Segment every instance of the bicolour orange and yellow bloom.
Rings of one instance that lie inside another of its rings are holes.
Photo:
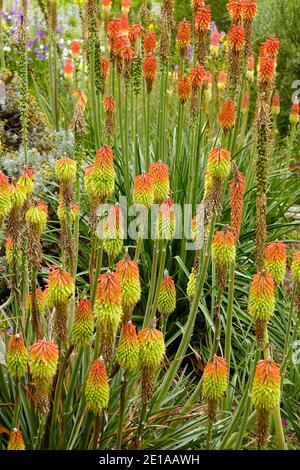
[[[141,290],[140,277],[138,265],[137,261],[131,259],[128,253],[126,253],[123,259],[118,262],[116,266],[116,272],[119,276],[121,285],[122,297],[122,303],[124,316],[124,320],[129,321],[133,310],[135,306],[139,301],[141,297]]]
[[[47,298],[47,302],[50,308],[53,306],[66,305],[74,294],[74,280],[70,273],[69,273],[61,267],[54,265],[50,269],[48,279]]]
[[[121,252],[123,248],[124,240],[124,224],[122,210],[119,204],[114,204],[110,209],[107,216],[104,228],[104,240],[103,245],[104,249],[109,256],[116,258]]]
[[[38,410],[45,413],[49,410],[49,393],[51,385],[57,369],[59,353],[58,347],[54,342],[43,339],[32,345],[30,349],[30,369],[35,386],[35,404]]]
[[[81,44],[79,40],[73,39],[75,40],[72,40],[70,48],[71,48],[72,55],[75,56],[79,55],[81,50]]]
[[[221,93],[225,90],[227,78],[226,72],[223,70],[222,69],[219,73],[217,87],[218,89]]]
[[[243,0],[229,0],[227,6],[229,14],[230,17],[233,23],[237,23],[241,20],[242,16],[242,10]]]
[[[178,94],[180,101],[183,104],[187,102],[190,97],[191,93],[191,85],[190,80],[188,76],[183,76],[182,78],[181,76],[178,86]]]
[[[79,302],[76,309],[75,319],[72,330],[71,340],[73,344],[82,346],[91,344],[93,339],[94,326],[93,313],[91,303],[87,298],[82,298]]]
[[[8,214],[10,210],[11,206],[11,186],[7,177],[1,170],[0,173],[0,228],[5,218]]]
[[[76,172],[76,161],[71,159],[66,156],[65,156],[57,160],[55,167],[56,174],[59,179],[63,181],[69,182],[73,180],[75,178]]]
[[[114,272],[108,272],[110,273],[100,275],[98,282],[96,294],[96,299],[94,311],[95,311],[95,318],[100,332],[101,346],[103,355],[109,359],[111,358],[116,334],[122,317],[122,294],[120,278],[118,274]]]
[[[181,22],[180,22],[178,26],[177,37],[177,45],[181,56],[185,56],[187,53],[188,47],[190,43],[191,39],[191,29],[190,22],[185,20]]]
[[[58,206],[57,210],[57,214],[60,221],[61,222],[66,222],[69,220],[74,221],[78,215],[80,211],[80,209],[79,205],[75,202],[71,202],[69,206],[69,207],[63,202],[65,201],[61,201]]]
[[[131,0],[121,0],[121,6],[122,12],[126,13],[128,14],[131,7]]]
[[[272,414],[280,404],[280,392],[281,386],[280,367],[272,360],[261,360],[257,363],[252,388],[252,402],[256,409],[258,416],[259,447],[263,445],[267,442],[269,428],[270,418]]]
[[[136,329],[135,325],[132,325],[130,321],[123,326],[121,339],[116,351],[116,359],[119,365],[124,369],[130,370],[136,368],[139,364],[139,360],[140,346]]]
[[[158,303],[158,310],[161,315],[166,318],[173,313],[176,307],[176,291],[174,279],[166,272],[162,281],[159,294]]]
[[[278,90],[276,90],[272,98],[272,102],[271,107],[272,115],[274,116],[278,116],[280,113],[280,95]]]
[[[264,340],[265,329],[274,312],[275,306],[275,284],[271,274],[265,271],[256,274],[253,278],[250,287],[248,309],[249,313],[253,319],[255,324],[256,334],[259,343],[262,345]]]
[[[44,315],[45,314],[45,310],[46,304],[45,306],[46,298],[46,289],[44,292],[41,288],[37,288],[39,289],[36,289],[36,298],[38,306],[39,313],[40,315]],[[32,310],[32,293],[29,293],[26,300],[26,309],[29,314],[31,314]]]
[[[220,400],[223,398],[227,390],[227,367],[225,359],[222,357],[215,356],[211,362],[207,364],[204,370],[203,379],[203,394],[208,404],[208,416],[210,421],[214,422],[216,418],[216,414]]]
[[[105,145],[97,151],[94,165],[88,167],[86,172],[85,179],[85,186],[91,200],[95,200],[100,202],[105,201],[105,199],[113,194],[115,187],[115,176],[113,162],[113,152],[111,147]]]
[[[26,450],[22,434],[23,433],[15,428],[10,432],[9,439],[7,449],[9,451],[22,451]]]
[[[28,225],[30,229],[31,230],[35,232],[40,236],[45,230],[47,222],[48,214],[48,208],[47,204],[41,201],[39,201],[26,212],[26,220]]]
[[[175,222],[176,224],[175,215],[174,202],[172,198],[167,198],[160,206],[159,211],[157,216],[156,229],[156,238],[163,240],[170,240],[174,238],[175,232]]]
[[[104,359],[100,358],[95,360],[93,364],[86,383],[85,392],[86,405],[95,415],[99,414],[103,409],[107,408],[109,401],[109,387],[107,374]]]
[[[289,118],[291,124],[293,125],[297,125],[299,122],[300,117],[299,114],[299,103],[293,103],[291,107]]]
[[[143,66],[144,70],[144,74],[147,86],[147,93],[151,93],[151,92],[153,88],[154,80],[156,76],[157,68],[157,61],[156,56],[152,53],[148,53],[150,54],[147,54],[144,60],[144,64]]]
[[[10,374],[14,377],[21,377],[25,375],[27,370],[28,358],[28,352],[24,343],[22,334],[17,334],[12,336],[7,349],[6,360],[7,368]]]
[[[296,282],[300,283],[300,251],[297,251],[293,256],[292,267],[291,265],[292,273],[292,274]]]
[[[165,345],[163,333],[155,328],[156,321],[152,321],[150,326],[139,331],[138,336],[140,351],[140,366],[142,370],[142,401],[147,404],[151,399],[153,395],[156,373],[160,369],[161,363],[165,354]]]
[[[133,196],[133,200],[134,204],[138,205],[142,205],[148,209],[150,208],[154,201],[154,190],[152,176],[148,173],[142,173],[141,175],[137,176],[134,180]]]
[[[14,256],[15,256],[16,267],[20,267],[22,263],[22,252],[18,244],[16,246],[15,255],[14,252],[14,244],[13,237],[8,237],[6,241],[5,250],[6,259],[8,266],[12,266],[14,262]]]
[[[12,184],[11,187],[11,205],[12,209],[17,210],[21,210],[24,205],[27,199],[26,187],[17,182],[16,184]]]
[[[199,8],[203,7],[205,4],[205,0],[192,0],[192,3],[193,9],[195,13],[197,12]]]
[[[107,15],[110,11],[112,7],[112,0],[102,0],[102,9],[103,13]]]
[[[235,243],[235,239],[233,234],[226,225],[221,232],[220,231],[215,234],[212,246],[212,257],[215,263],[217,268],[223,271],[227,271],[235,259],[236,252]]]
[[[211,177],[222,181],[223,183],[227,177],[230,171],[231,163],[231,153],[220,146],[218,146],[211,151],[208,156],[208,161],[207,170]]]
[[[264,268],[267,272],[271,274],[276,284],[280,284],[283,280],[286,272],[287,254],[287,250],[285,244],[281,242],[272,242],[267,246],[265,256],[265,261]]]
[[[218,121],[224,133],[226,134],[234,127],[235,119],[235,103],[233,99],[227,99],[223,101],[222,105],[221,110],[218,116]]]
[[[25,187],[26,189],[27,196],[31,195],[33,191],[34,187],[34,178],[33,169],[30,167],[28,167],[24,169],[24,170],[18,181],[18,183]]]
[[[232,232],[237,241],[240,236],[240,231],[242,223],[243,209],[244,204],[245,184],[245,175],[236,168],[233,175],[233,179],[229,182],[230,190],[230,195],[231,217],[231,224],[230,224]]]
[[[154,195],[154,204],[160,204],[169,196],[170,188],[169,173],[169,169],[168,165],[164,163],[159,161],[160,162],[155,162],[150,165],[149,170],[149,174],[152,178],[152,182]]]

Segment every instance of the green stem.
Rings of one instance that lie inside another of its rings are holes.
[[[193,330],[198,310],[199,303],[203,292],[204,283],[206,278],[208,266],[211,255],[211,248],[214,231],[216,216],[215,212],[214,212],[210,226],[209,234],[206,246],[206,250],[203,255],[203,261],[202,268],[197,280],[195,291],[195,295],[192,302],[188,319],[184,327],[182,338],[173,362],[165,375],[155,402],[155,409],[157,409],[168,391],[186,353]],[[193,403],[195,399],[197,399],[199,390],[198,385],[188,401],[189,403]]]
[[[94,306],[96,297],[96,292],[98,283],[98,279],[100,275],[102,266],[103,254],[103,240],[99,240],[98,243],[96,261],[95,271],[94,276],[94,280],[92,288],[91,299],[92,306]]]
[[[128,382],[128,370],[124,370],[123,382],[120,393],[120,402],[119,415],[118,432],[117,436],[116,449],[121,451],[122,445],[123,423],[124,421],[125,412],[126,400],[126,393]]]
[[[228,384],[229,382],[230,371],[231,365],[231,348],[232,330],[233,310],[235,279],[235,261],[231,265],[229,275],[228,299],[227,312],[226,324],[225,347],[225,360],[227,365],[228,377]],[[230,406],[228,398],[227,408],[229,409]],[[228,396],[229,398],[229,393]]]
[[[150,286],[148,296],[147,304],[145,314],[143,325],[143,327],[147,327],[149,323],[150,319],[150,315],[153,297],[154,295],[156,283],[156,277],[158,261],[159,245],[159,241],[156,239],[154,242],[153,249],[152,270],[151,268]]]
[[[66,353],[59,372],[56,386],[54,399],[53,404],[51,420],[50,431],[50,448],[56,449],[56,445],[57,423],[58,417],[59,405],[61,398],[62,386],[69,358],[74,348],[74,345],[71,345],[69,349]]]
[[[160,243],[160,251],[159,262],[158,275],[156,285],[156,289],[151,311],[150,320],[151,320],[155,317],[158,303],[161,285],[163,278],[164,274],[166,257],[167,251],[167,241],[162,240]]]
[[[149,169],[150,161],[150,103],[151,93],[147,93],[146,108],[147,106],[146,117],[147,115],[146,134],[146,147],[145,152],[146,158],[145,165],[145,169],[146,173]]]
[[[15,400],[13,417],[12,424],[12,428],[16,428],[18,429],[19,418],[20,408],[20,391],[19,386],[20,388],[19,382],[19,378],[16,378],[15,381]]]
[[[136,450],[140,450],[142,446],[142,438],[144,429],[145,421],[146,423],[147,408],[148,404],[147,403],[143,403],[141,412],[139,425],[137,433],[136,443],[135,444],[135,448]]]

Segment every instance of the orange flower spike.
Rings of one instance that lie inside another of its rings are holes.
[[[299,251],[295,253],[293,257],[292,265],[291,270],[292,268],[292,274],[294,278],[297,283],[300,283],[300,251]]]
[[[276,61],[278,55],[280,44],[279,39],[274,36],[270,35],[267,39],[263,46],[264,46],[264,51],[265,55],[269,57],[274,59]]]
[[[228,99],[223,101],[222,107],[220,112],[218,116],[218,121],[224,133],[226,134],[234,127],[235,119],[235,103],[233,99]]]
[[[93,313],[91,303],[88,299],[84,298],[79,301],[76,311],[75,320],[73,325],[71,339],[72,337],[72,344],[84,346],[92,344],[94,328]]]
[[[129,27],[129,39],[132,47],[134,47],[138,38],[140,38],[142,34],[142,28],[141,24],[134,24]]]
[[[75,178],[76,174],[76,161],[71,159],[66,156],[65,156],[56,161],[55,170],[57,176],[61,181],[70,182]]]
[[[47,300],[50,306],[58,306],[63,304],[67,304],[74,294],[74,280],[72,276],[66,271],[62,268],[58,266],[53,265],[50,269],[48,279],[48,283]]]
[[[110,60],[106,57],[102,57],[101,60],[101,74],[104,79],[107,77],[109,70],[110,64]]]
[[[196,13],[195,16],[195,26],[197,31],[203,33],[208,31],[210,27],[211,21],[211,9],[210,5],[206,5],[198,8]]]
[[[152,178],[149,173],[144,173],[136,177],[134,181],[133,196],[133,200],[134,204],[145,206],[148,210],[154,202],[154,190]]]
[[[45,231],[47,222],[48,214],[48,208],[47,204],[41,201],[39,201],[26,212],[26,216],[25,217],[29,227],[31,231],[36,232],[39,236]]]
[[[8,444],[7,450],[10,451],[22,451],[26,450],[24,442],[22,435],[22,432],[14,428],[10,434]]]
[[[75,67],[74,66],[74,62],[72,58],[65,58],[63,62],[63,70],[64,76],[67,82],[71,82],[71,81],[73,77]]]
[[[147,54],[152,54],[155,52],[156,46],[156,33],[151,31],[147,31],[144,36],[144,48]]]
[[[237,241],[240,236],[240,231],[242,223],[243,209],[244,204],[245,184],[245,175],[236,168],[234,171],[234,175],[232,179],[229,184],[230,188],[230,195],[231,217],[231,229]]]
[[[296,125],[299,123],[299,103],[296,103],[296,102],[292,104],[290,112],[289,118],[291,125],[295,126]]]
[[[230,171],[231,163],[231,153],[220,146],[218,146],[209,153],[208,157],[208,161],[207,170],[209,175],[213,178],[220,179],[222,182],[225,181]]]
[[[124,223],[123,216],[121,208],[119,204],[114,204],[110,209],[106,221],[104,228],[104,239],[103,246],[106,253],[111,257],[116,258],[121,252],[123,248],[124,240]]]
[[[10,210],[12,201],[11,200],[11,185],[6,175],[1,171],[0,172],[0,228],[5,218],[8,214]]]
[[[159,294],[158,305],[158,310],[161,315],[166,318],[173,313],[176,307],[176,292],[175,283],[172,277],[166,271],[164,277],[162,281]]]
[[[217,29],[212,32],[212,33],[210,41],[210,50],[213,56],[217,57],[219,49],[219,42],[220,34],[218,30]]]
[[[228,3],[227,7],[232,23],[237,23],[241,20],[242,16],[243,8],[243,0],[229,0]]]
[[[191,69],[190,81],[191,85],[193,91],[197,91],[202,85],[205,80],[205,71],[203,67],[204,66],[199,66],[193,65]]]
[[[158,213],[157,220],[156,235],[158,239],[163,240],[173,240],[175,233],[175,217],[174,202],[172,198],[167,198],[161,205]]]
[[[266,444],[267,442],[269,432],[270,418],[273,413],[280,404],[280,396],[281,386],[280,367],[272,360],[260,360],[257,364],[253,382],[251,398],[252,396],[252,402],[256,409],[258,417],[258,442],[260,447]]]
[[[182,57],[186,56],[189,44],[190,44],[191,38],[191,31],[190,22],[185,20],[181,22],[180,22],[178,26],[177,39],[177,43],[180,54]]]
[[[205,0],[192,0],[192,4],[194,12],[197,13],[197,12],[201,7],[205,6]]]
[[[95,311],[95,317],[100,332],[100,336],[102,351],[103,354],[106,358],[111,359],[113,352],[115,339],[122,316],[122,294],[120,278],[118,274],[114,272],[108,272],[110,273],[100,275],[98,282],[96,294]]]
[[[102,10],[105,15],[106,15],[111,11],[112,5],[112,0],[102,0]]]
[[[267,246],[265,256],[265,263],[264,268],[273,278],[276,284],[278,285],[282,282],[284,278],[286,273],[287,253],[286,247],[284,243],[280,242],[272,242]]]
[[[127,14],[129,13],[131,6],[131,0],[121,0],[121,6],[122,12],[123,12]]]
[[[253,278],[250,287],[249,296],[248,311],[250,315],[254,320],[257,339],[261,346],[263,345],[264,339],[265,329],[275,310],[275,284],[273,278],[269,273],[264,271],[256,274]]]
[[[249,107],[249,105],[250,95],[248,91],[243,95],[242,100],[242,105],[241,105],[242,112],[244,115],[247,111]]]
[[[228,270],[230,266],[234,261],[236,253],[235,244],[235,240],[232,232],[228,230],[228,227],[224,227],[223,231],[220,231],[215,234],[212,246],[212,258],[216,264],[217,268]]]
[[[257,5],[256,0],[243,0],[241,10],[242,8],[242,15],[244,19],[250,23],[251,23],[254,21],[257,11]]]
[[[9,343],[7,350],[6,361],[8,372],[14,377],[22,377],[26,374],[28,361],[28,352],[25,346],[22,334],[17,334],[12,336]]]
[[[226,72],[223,70],[222,69],[219,73],[218,81],[217,86],[219,91],[222,92],[225,90],[225,89],[227,78]]]
[[[113,152],[111,147],[105,145],[97,151],[96,155],[95,162],[92,168],[90,166],[87,170],[86,177],[85,181],[87,190],[91,199],[96,198],[97,200],[104,201],[108,197],[113,194],[115,187],[115,176],[113,162]]]
[[[81,44],[79,40],[74,39],[71,43],[71,51],[73,56],[78,56],[80,54],[81,48]]]
[[[139,301],[141,297],[141,290],[140,277],[138,265],[136,261],[132,261],[128,253],[126,253],[123,259],[118,262],[116,266],[116,272],[119,276],[121,285],[122,297],[122,304],[125,316],[131,317],[132,310]]]
[[[100,358],[95,360],[93,364],[90,372],[88,377],[85,389],[85,396],[87,407],[90,410],[96,415],[102,412],[108,406],[109,400],[109,387],[107,374],[104,361]]]
[[[127,14],[125,13],[119,18],[120,24],[120,32],[124,37],[127,36],[128,36],[129,26],[129,19]]]
[[[272,98],[272,102],[271,107],[272,115],[275,117],[279,115],[280,113],[280,95],[278,90],[276,90]]]
[[[225,359],[222,357],[215,356],[212,362],[208,363],[204,369],[203,380],[203,394],[208,404],[208,416],[210,421],[213,422],[216,420],[216,415],[220,401],[224,396],[227,390],[227,367]]]
[[[249,82],[253,82],[254,78],[254,74],[255,58],[253,53],[249,56],[246,73],[247,78]]]
[[[111,116],[115,111],[115,101],[113,97],[108,96],[104,98],[104,106],[105,112],[110,114]]]
[[[147,86],[147,93],[151,93],[153,86],[154,80],[156,76],[157,68],[157,61],[155,55],[151,54],[149,54],[145,57],[144,62],[144,74]]]
[[[243,27],[242,26],[238,26],[234,24],[230,29],[228,35],[228,37],[229,47],[235,52],[243,51],[245,44],[245,31]]]
[[[34,187],[34,178],[33,169],[30,167],[28,167],[24,169],[24,170],[18,181],[18,183],[25,187],[28,196],[32,194]]]
[[[130,321],[123,326],[122,335],[116,353],[116,359],[119,365],[124,369],[130,370],[134,369],[138,366],[139,362],[139,356],[140,348],[137,334],[135,325],[132,325]]]
[[[113,39],[115,39],[118,35],[120,31],[121,27],[120,19],[118,18],[114,18],[108,22],[108,36]]]
[[[260,84],[266,85],[270,85],[273,83],[275,75],[275,64],[274,59],[269,57],[263,56],[264,57],[260,57],[258,68],[258,80]]]
[[[155,162],[150,165],[149,172],[150,177],[151,176],[152,180],[154,195],[154,204],[161,204],[168,196],[170,191],[169,170],[168,165],[159,161],[160,162]]]
[[[178,92],[179,98],[181,103],[184,104],[187,102],[190,97],[191,93],[191,85],[189,77],[185,76],[182,76],[180,80],[178,86]]]

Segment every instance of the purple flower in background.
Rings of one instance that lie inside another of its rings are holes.
[[[28,40],[27,45],[30,50],[33,46],[33,41],[32,40]]]
[[[177,73],[179,72],[179,66],[177,65],[175,65],[174,69],[176,74]]]
[[[11,336],[10,337],[13,335],[13,330],[10,326],[10,328],[8,328],[6,332],[7,336]]]
[[[58,29],[57,27],[57,33],[60,34],[64,31],[63,30],[60,26]]]
[[[12,27],[9,29],[9,33],[12,35],[14,35],[16,32],[16,28]]]
[[[288,422],[286,421],[282,421],[282,425],[283,427],[287,427],[288,426]]]
[[[36,37],[38,39],[40,39],[44,37],[45,35],[44,31],[41,30],[37,32]]]
[[[59,40],[57,43],[60,48],[63,49],[65,48],[65,46],[63,42],[63,40]]]
[[[40,52],[40,50],[37,46],[35,49],[34,47],[34,52],[35,54],[39,54]]]
[[[180,414],[181,412],[181,408],[177,408],[176,410],[176,414]]]
[[[44,53],[40,52],[38,55],[38,59],[41,61],[42,61],[46,58],[45,57]]]
[[[47,44],[44,45],[44,50],[47,51],[48,51],[49,47],[49,45]]]

